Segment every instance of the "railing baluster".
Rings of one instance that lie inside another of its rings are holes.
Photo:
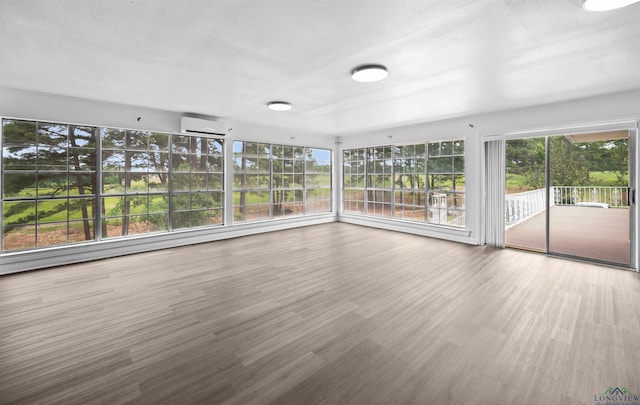
[[[554,186],[550,187],[549,200],[550,206],[557,205],[576,205],[582,203],[591,203],[606,204],[610,207],[627,207],[627,201],[624,197],[626,192],[626,188],[615,186],[598,187],[594,186]],[[505,196],[505,225],[508,227],[519,224],[545,210],[545,188],[514,194],[509,194]]]

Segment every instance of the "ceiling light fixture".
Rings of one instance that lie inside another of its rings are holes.
[[[292,105],[290,103],[282,101],[272,101],[267,104],[268,108],[274,111],[288,111],[292,109]]]
[[[385,67],[381,65],[365,65],[354,68],[351,73],[353,80],[360,82],[373,82],[381,80],[387,77],[389,73]]]
[[[636,3],[640,2],[640,0],[583,0],[583,9],[590,11],[607,11],[622,8],[630,5]]]

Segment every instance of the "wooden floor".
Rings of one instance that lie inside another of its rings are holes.
[[[560,254],[609,262],[628,266],[630,262],[630,252],[629,235],[630,227],[629,210],[625,208],[613,208],[607,209],[590,207],[570,206],[552,206],[550,210],[550,230],[549,247],[551,252]],[[506,245],[540,251],[545,251],[546,218],[545,211],[521,223],[510,228],[505,233]]]
[[[516,251],[471,246],[340,223],[315,226],[0,277],[0,404],[563,404],[594,404],[594,396],[611,387],[625,387],[633,393],[640,393],[640,277],[638,273]]]

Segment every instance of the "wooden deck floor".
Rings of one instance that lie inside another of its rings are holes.
[[[321,225],[0,277],[0,403],[25,405],[124,404],[385,404],[479,405],[484,404],[594,405],[593,397],[611,387],[625,387],[635,393],[640,392],[640,279],[639,273],[506,249],[473,246],[342,223]]]
[[[562,206],[552,206],[550,210],[550,251],[576,257],[587,258],[628,265],[630,259],[629,230],[629,211],[625,209],[611,208],[607,209],[590,207]],[[545,250],[545,214],[541,213],[526,221],[507,230],[505,236],[505,240],[507,245],[541,251]]]

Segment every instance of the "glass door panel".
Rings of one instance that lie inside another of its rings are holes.
[[[545,187],[545,137],[511,140],[506,141],[505,150],[506,161],[505,208],[505,246],[542,252],[546,252],[546,208],[545,199],[547,194]]]
[[[550,195],[549,222],[549,253],[626,265],[630,265],[630,212],[628,195],[630,159],[630,135],[628,130],[624,130],[550,137],[548,154]]]

